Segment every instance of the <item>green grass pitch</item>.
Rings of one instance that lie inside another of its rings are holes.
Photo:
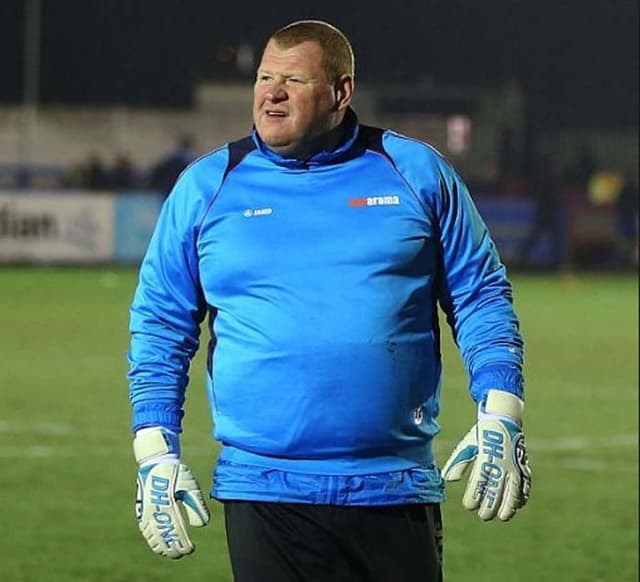
[[[0,498],[4,501],[0,578],[7,582],[157,582],[181,580],[231,581],[220,508],[212,502],[211,526],[193,532],[197,553],[176,563],[152,555],[138,532],[133,513],[135,466],[132,459],[126,379],[126,363],[128,307],[136,280],[135,270],[0,268]],[[638,577],[638,279],[631,276],[581,276],[571,279],[521,275],[513,277],[516,301],[527,346],[526,372],[527,384],[526,431],[535,480],[530,504],[511,523],[484,523],[460,507],[463,484],[450,485],[444,509],[446,582],[557,582],[634,582]],[[473,421],[474,409],[466,390],[467,380],[452,342],[446,338],[441,421],[443,428],[435,450],[440,463]],[[207,490],[216,449],[212,441],[203,380],[203,353],[194,362],[183,441],[184,457]]]

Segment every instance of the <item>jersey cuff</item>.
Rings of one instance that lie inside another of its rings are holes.
[[[483,401],[487,393],[491,389],[495,389],[511,393],[524,401],[524,380],[520,369],[512,364],[496,364],[494,365],[486,366],[475,372],[472,377],[471,382],[470,391],[473,398],[478,403]]]
[[[138,403],[133,406],[132,426],[134,433],[143,428],[157,426],[169,429],[177,433],[181,433],[181,422],[185,412],[176,403],[169,401],[163,402],[154,401],[156,402],[142,402]]]

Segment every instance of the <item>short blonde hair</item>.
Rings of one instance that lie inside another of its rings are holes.
[[[277,30],[270,38],[281,48],[290,48],[307,41],[317,42],[323,50],[323,66],[329,80],[334,82],[344,75],[355,77],[355,59],[351,45],[346,36],[334,26],[326,22],[317,20],[303,20],[291,23]]]

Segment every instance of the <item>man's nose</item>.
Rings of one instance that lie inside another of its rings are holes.
[[[287,96],[284,83],[280,81],[274,81],[274,82],[267,92],[265,97],[269,100],[273,102],[277,102],[285,100]]]

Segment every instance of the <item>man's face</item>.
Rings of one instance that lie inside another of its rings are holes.
[[[317,42],[307,41],[290,48],[280,48],[272,39],[266,46],[257,74],[254,90],[253,114],[255,126],[260,137],[269,147],[281,155],[303,157],[315,153],[314,146],[322,136],[338,125],[342,119],[344,108],[337,105],[335,90],[322,65],[322,48]]]

